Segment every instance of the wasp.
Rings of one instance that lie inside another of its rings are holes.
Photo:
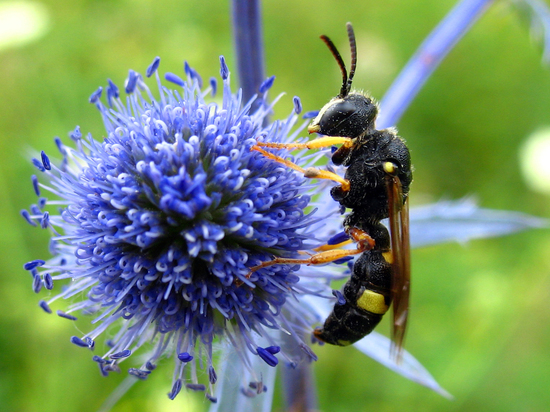
[[[412,171],[409,151],[404,141],[396,135],[395,129],[376,130],[375,123],[379,108],[371,97],[363,93],[351,90],[357,59],[355,35],[351,23],[346,23],[351,52],[351,64],[349,76],[341,55],[331,40],[326,35],[320,36],[332,53],[340,68],[343,80],[339,94],[330,100],[319,112],[308,128],[308,133],[316,133],[323,136],[308,142],[284,144],[272,143],[257,143],[252,149],[260,152],[264,155],[303,173],[305,177],[332,180],[340,184],[331,189],[331,197],[342,206],[350,210],[343,221],[345,236],[358,244],[356,249],[343,249],[340,245],[319,247],[308,259],[296,259],[276,258],[251,268],[251,272],[275,264],[297,263],[310,265],[326,263],[355,254],[361,254],[354,263],[351,276],[341,292],[336,292],[337,302],[322,327],[316,328],[313,333],[316,338],[326,343],[343,346],[350,345],[370,333],[378,324],[393,303],[393,321],[392,336],[394,352],[399,355],[402,347],[408,315],[410,284],[410,258],[408,201],[409,187],[412,180]],[[337,145],[342,144],[332,155],[332,163],[346,167],[344,178],[332,172],[315,168],[304,169],[266,150],[261,147],[294,149],[299,148],[315,149]],[[389,231],[381,221],[389,217]]]

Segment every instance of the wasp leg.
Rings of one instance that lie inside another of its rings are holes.
[[[340,249],[339,247],[350,242],[348,241],[343,242],[336,245],[324,245],[317,248],[314,250],[321,250],[321,251],[312,255],[308,259],[280,258],[278,257],[272,260],[263,262],[261,264],[251,267],[249,274],[245,277],[249,278],[253,272],[266,267],[279,264],[295,264],[316,265],[329,263],[348,256],[352,256],[373,249],[375,245],[374,239],[364,231],[356,228],[351,228],[348,232],[351,238],[357,242],[357,249]]]
[[[261,264],[251,267],[247,279],[254,272],[260,269],[274,265],[281,264],[294,264],[317,265],[332,262],[339,259],[364,252],[359,249],[336,249],[334,250],[328,250],[316,253],[306,259],[284,258],[280,258],[278,257],[272,260],[263,262]]]
[[[345,179],[334,173],[327,171],[311,167],[305,169],[299,166],[294,163],[272,153],[266,151],[257,145],[253,145],[250,149],[260,152],[264,156],[282,164],[299,172],[303,174],[307,178],[314,178],[331,180],[340,183],[343,191],[350,191],[350,184],[349,180]]]
[[[352,238],[347,240],[336,244],[325,244],[320,246],[313,249],[316,252],[320,252],[330,250],[339,249],[353,242]]]
[[[333,239],[340,240],[344,237],[348,237],[347,239],[337,243],[329,243],[325,244],[313,249],[314,251],[319,252],[330,250],[339,249],[355,241],[358,245],[357,247],[363,251],[367,251],[373,249],[375,245],[374,239],[365,231],[355,227],[347,227],[344,232],[333,237]]]
[[[289,144],[281,143],[257,142],[257,146],[267,147],[279,149],[285,148],[288,149],[319,149],[339,144],[343,144],[332,155],[332,160],[335,165],[340,165],[343,163],[344,159],[348,157],[354,146],[356,144],[355,139],[341,136],[326,136],[303,143],[287,143]],[[310,128],[307,130],[311,133],[320,131],[316,127]]]
[[[332,146],[338,144],[343,144],[343,147],[351,148],[354,144],[354,139],[349,137],[335,136],[326,136],[311,140],[305,143],[279,143],[261,142],[257,142],[257,146],[282,149],[284,148],[289,149],[318,149]]]

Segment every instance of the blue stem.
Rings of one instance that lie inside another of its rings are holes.
[[[308,362],[303,362],[294,368],[287,367],[281,368],[283,391],[285,401],[286,411],[314,411],[319,410],[318,404],[317,393],[312,368],[312,364]]]
[[[385,95],[381,102],[381,110],[377,122],[377,128],[385,128],[395,125],[425,82],[447,54],[490,5],[493,0],[462,0],[454,7],[425,40],[407,64]]]
[[[236,50],[237,58],[237,69],[240,86],[243,92],[243,101],[247,101],[255,95],[259,93],[258,88],[265,79],[265,68],[261,19],[261,9],[259,0],[232,0],[232,14],[234,45]]]

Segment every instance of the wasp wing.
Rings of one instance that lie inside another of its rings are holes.
[[[389,223],[391,239],[392,259],[392,281],[393,321],[392,338],[393,342],[392,353],[398,362],[400,359],[408,316],[409,308],[410,280],[410,251],[409,228],[409,210],[407,198],[403,201],[402,185],[400,179],[396,176],[387,176],[387,182],[389,217]]]

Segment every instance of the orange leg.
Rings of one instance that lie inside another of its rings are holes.
[[[315,249],[320,251],[312,255],[306,259],[280,258],[278,257],[270,261],[262,262],[261,264],[251,267],[249,274],[245,277],[249,278],[253,272],[266,267],[279,264],[297,264],[316,265],[329,263],[342,258],[359,254],[374,248],[375,242],[373,238],[365,232],[356,228],[350,228],[349,233],[350,237],[357,242],[357,249],[339,249],[339,247],[350,242],[349,240],[336,245],[324,245]]]
[[[343,146],[347,148],[351,148],[354,143],[353,139],[348,137],[334,136],[326,136],[303,143],[279,143],[261,142],[257,142],[257,146],[282,149],[282,148],[291,149],[318,149],[327,147],[332,146],[336,144],[343,144]]]
[[[334,173],[327,171],[311,167],[304,169],[296,164],[285,159],[272,153],[266,151],[257,145],[253,145],[251,149],[259,152],[266,157],[271,159],[297,171],[304,174],[305,178],[314,178],[331,180],[337,182],[341,184],[342,190],[346,191],[350,191],[350,184],[349,180],[345,179]],[[273,145],[269,143],[267,144],[261,144],[264,145]]]
[[[337,244],[326,244],[313,249],[314,251],[319,252],[330,250],[339,249],[353,242],[354,240],[358,244],[358,248],[363,251],[370,250],[374,247],[374,241],[371,236],[364,231],[357,228],[354,227],[346,229],[348,236],[351,238]]]
[[[280,258],[276,258],[270,261],[263,262],[256,266],[250,267],[250,273],[246,276],[249,277],[254,272],[260,269],[274,265],[281,264],[298,264],[315,265],[328,263],[347,256],[351,256],[363,252],[359,249],[336,249],[334,250],[328,250],[316,253],[312,255],[307,259]]]
[[[338,249],[349,244],[353,242],[352,238],[337,244],[325,244],[313,249],[316,252],[320,252],[330,250]]]

